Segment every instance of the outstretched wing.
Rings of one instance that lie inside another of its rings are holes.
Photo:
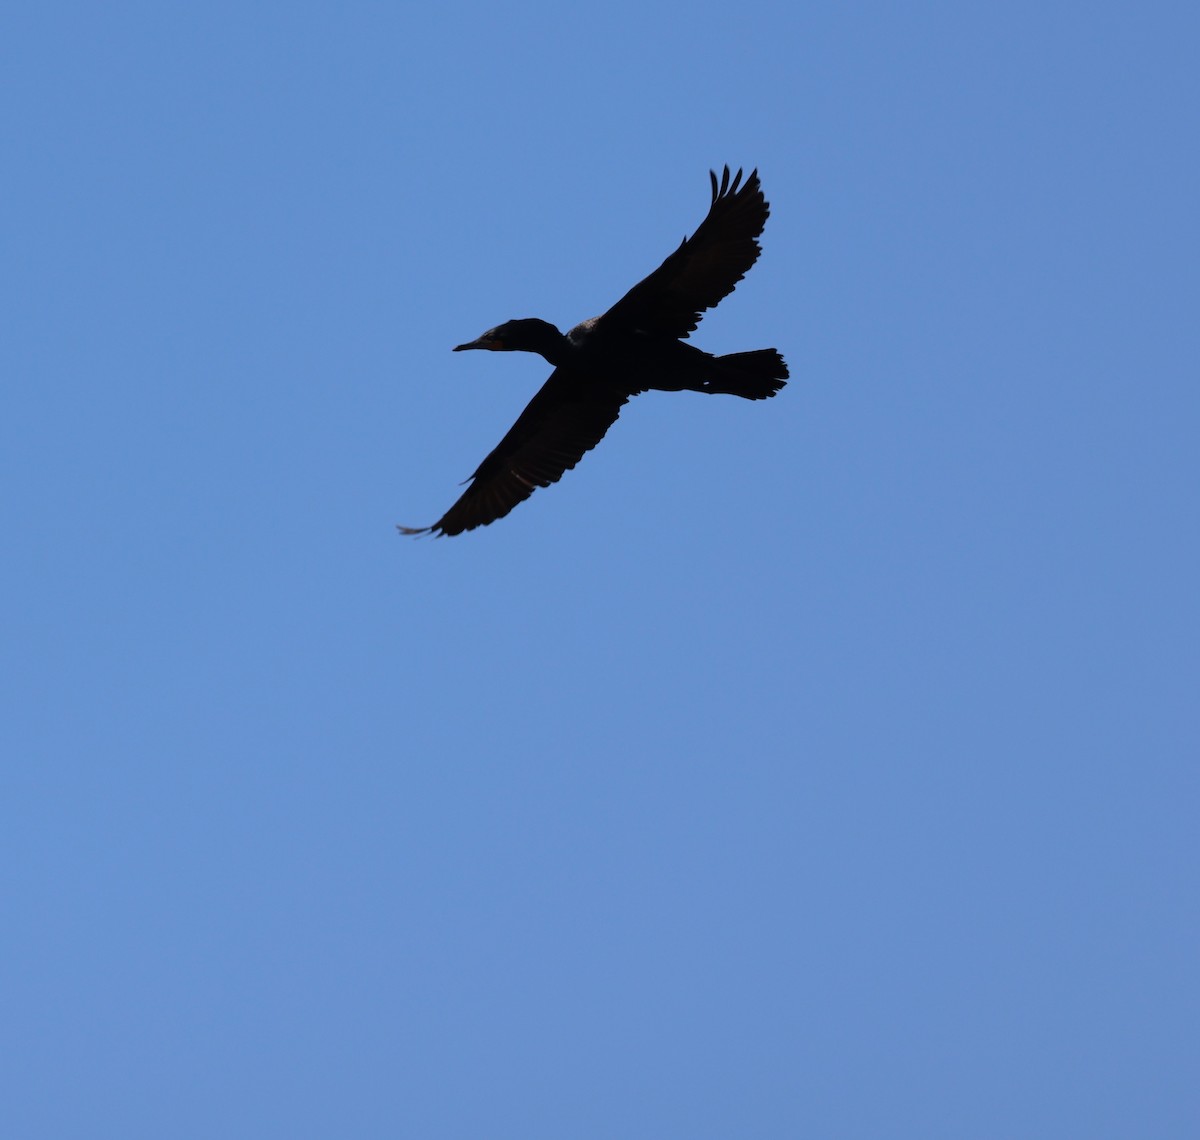
[[[427,528],[398,527],[403,534],[455,535],[498,520],[531,495],[536,488],[554,484],[602,439],[629,397],[627,392],[583,380],[567,368],[557,367],[496,448],[486,457],[471,477],[470,486],[438,522]]]
[[[718,184],[716,172],[710,172],[713,199],[708,214],[691,238],[686,238],[661,266],[634,287],[598,320],[605,325],[617,324],[674,339],[686,338],[697,326],[704,311],[717,305],[733,289],[755,262],[760,252],[758,241],[770,212],[755,169],[743,183],[741,169],[732,179],[727,165]]]

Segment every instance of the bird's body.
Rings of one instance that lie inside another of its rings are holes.
[[[664,263],[604,314],[578,324],[564,335],[549,322],[533,318],[507,322],[454,350],[530,351],[542,356],[555,369],[512,428],[471,477],[471,485],[442,519],[428,528],[398,528],[405,534],[457,534],[500,519],[538,487],[550,485],[601,440],[629,398],[645,390],[694,391],[764,400],[782,388],[789,373],[781,355],[772,348],[715,357],[684,341],[705,312],[730,292],[759,255],[758,240],[769,212],[755,171],[741,184],[741,170],[731,179],[727,166],[720,183],[712,173],[713,201],[704,223]]]

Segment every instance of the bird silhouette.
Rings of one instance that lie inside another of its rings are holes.
[[[468,488],[439,521],[425,528],[398,527],[402,534],[455,535],[499,520],[538,489],[555,483],[603,438],[629,398],[646,390],[685,391],[733,395],[752,400],[771,398],[784,386],[789,373],[780,352],[772,348],[714,356],[686,342],[705,312],[731,293],[760,255],[759,239],[769,213],[756,170],[743,182],[741,169],[732,178],[727,165],[720,178],[710,171],[712,198],[708,214],[698,228],[655,270],[602,315],[582,322],[563,334],[554,325],[536,318],[510,320],[453,350],[528,351],[542,356],[555,369],[505,436],[470,477]]]

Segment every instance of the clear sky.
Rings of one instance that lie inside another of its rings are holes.
[[[50,3],[11,5],[0,19],[3,682],[0,688],[0,1135],[17,1138],[946,1138],[1181,1137],[1200,1135],[1200,605],[1200,151],[1200,17],[1191,3],[694,4]],[[767,404],[681,393],[640,396],[579,468],[492,527],[452,539],[401,539],[393,524],[431,524],[548,374],[538,357],[449,352],[503,319],[538,315],[565,327],[604,310],[672,250],[708,209],[710,167],[758,166],[772,211],[759,264],[695,337],[714,353],[778,346],[792,383]]]

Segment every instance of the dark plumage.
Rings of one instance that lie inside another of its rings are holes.
[[[436,524],[422,528],[399,527],[402,533],[453,535],[499,520],[538,488],[553,484],[601,440],[629,398],[649,389],[737,395],[750,400],[770,398],[783,387],[789,372],[781,355],[772,348],[713,357],[685,341],[706,312],[731,292],[760,255],[758,240],[769,213],[756,170],[744,181],[725,167],[721,180],[711,171],[712,205],[696,233],[603,315],[583,322],[564,335],[553,325],[535,318],[509,321],[454,350],[533,351],[554,365],[554,371],[506,435],[472,475],[469,488]]]

